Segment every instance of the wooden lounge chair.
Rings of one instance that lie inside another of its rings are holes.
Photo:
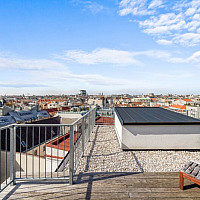
[[[179,178],[180,183],[180,189],[182,189],[183,191],[184,179],[185,178],[199,185],[200,185],[200,165],[194,162],[190,161],[180,170],[179,175],[180,180]]]

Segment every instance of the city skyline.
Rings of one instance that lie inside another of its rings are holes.
[[[138,94],[152,92],[166,94],[170,93],[187,94],[199,94],[199,89],[200,53],[199,49],[200,37],[200,3],[196,0],[185,1],[153,0],[144,1],[136,0],[83,1],[75,0],[65,1],[61,0],[57,1],[22,1],[5,1],[0,3],[0,24],[1,28],[0,37],[0,68],[1,72],[0,89],[0,95],[8,94],[65,94],[76,93],[81,89],[86,89],[90,94],[94,93],[117,94],[123,93]]]

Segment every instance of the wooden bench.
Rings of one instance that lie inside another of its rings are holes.
[[[184,190],[183,189],[184,183],[184,178],[185,178],[199,185],[200,185],[200,165],[194,162],[191,161],[189,162],[181,169],[179,173],[180,189]]]

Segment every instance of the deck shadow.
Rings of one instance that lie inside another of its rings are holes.
[[[92,172],[88,173],[81,173],[81,178],[78,174],[77,177],[77,179],[75,183],[76,184],[90,183],[91,181],[95,182],[96,181],[110,179],[119,177],[132,175],[137,174],[142,174],[142,172]],[[92,180],[91,178],[92,176]]]
[[[192,184],[188,185],[185,185],[183,188],[183,190],[188,190],[194,188],[199,188],[200,190],[200,186],[196,184]]]
[[[87,157],[87,161],[85,166],[85,170],[83,171],[87,172],[89,169],[90,158],[91,158],[94,148],[97,138],[97,134],[99,129],[99,127],[98,125],[95,133],[94,141],[93,139],[92,143],[92,147],[91,147],[89,155]]]
[[[93,183],[97,181],[109,179],[125,176],[136,174],[142,173],[140,172],[122,172],[101,172],[87,173],[83,174],[81,171],[77,177],[77,182],[76,180],[75,184],[82,184],[86,183],[87,185],[87,189],[85,199],[90,200],[91,198],[92,189]],[[81,179],[84,178],[83,180]]]

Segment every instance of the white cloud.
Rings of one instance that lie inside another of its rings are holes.
[[[174,55],[176,54],[172,53],[171,53],[164,51],[150,50],[152,51],[147,51],[135,53],[135,55],[139,55],[153,57],[151,58],[158,59],[163,60],[163,61],[171,63],[185,63],[196,64],[200,64],[200,51],[198,51],[194,52],[191,56],[187,57],[179,57]]]
[[[196,10],[195,8],[191,7],[192,8],[188,8],[185,13],[186,16],[190,16],[194,14]]]
[[[178,71],[176,71],[172,73],[155,73],[151,75],[155,76],[159,78],[161,78],[164,79],[162,78],[169,80],[182,80],[186,78],[190,78],[194,76],[192,73],[181,73]]]
[[[70,50],[63,53],[63,55],[57,57],[65,60],[74,61],[83,64],[98,64],[105,63],[109,64],[126,65],[142,65],[140,64],[142,63],[135,59],[132,52],[119,50],[102,48],[103,49],[95,49],[95,50],[91,52],[87,52],[78,50]]]
[[[159,44],[166,45],[167,43],[163,40],[167,40],[175,44],[180,44],[184,46],[194,46],[200,43],[200,40],[198,35],[200,32],[200,0],[194,0],[176,1],[175,5],[173,5],[174,1],[166,0],[165,4],[160,0],[152,0],[149,4],[149,1],[131,0],[122,0],[119,7],[120,9],[119,14],[122,16],[132,14],[137,22],[138,22],[141,29],[146,33],[153,36]],[[145,17],[139,18],[140,15],[145,15]],[[142,14],[143,10],[145,12]]]
[[[44,59],[23,59],[15,57],[10,56],[4,56],[3,58],[3,53],[0,53],[0,69],[11,69],[10,73],[9,78],[14,76],[12,75],[18,71],[18,76],[14,77],[12,81],[4,81],[0,82],[0,88],[26,88],[31,87],[29,88],[48,87],[61,87],[68,84],[70,81],[74,81],[78,83],[83,83],[93,85],[102,85],[106,86],[117,85],[129,85],[130,81],[125,80],[121,79],[120,80],[116,78],[104,76],[99,74],[90,73],[86,74],[75,74],[69,70],[69,68],[63,63],[59,61]],[[97,57],[95,62],[99,62]],[[118,55],[120,56],[122,54],[117,54]],[[115,58],[110,58],[113,59]],[[124,59],[126,58],[121,58]]]
[[[185,28],[186,24],[181,14],[177,15],[176,15],[173,13],[170,13],[166,14],[162,14],[157,17],[158,16],[153,16],[146,20],[139,22],[140,26],[140,27],[144,28],[144,32],[149,34],[156,35],[167,35],[171,34],[175,31],[178,31],[184,28]]]
[[[172,41],[163,39],[162,39],[155,41],[159,44],[164,45],[171,45],[172,43]]]
[[[173,63],[186,63],[187,62],[186,59],[179,57],[172,57],[172,56],[166,61]]]
[[[86,1],[85,3],[84,1],[85,7],[85,9],[90,10],[93,14],[97,14],[98,13],[104,9],[104,6],[101,5],[95,2],[90,1]]]
[[[145,83],[143,80],[143,71],[141,77],[133,74],[134,78],[123,78],[115,77],[110,72],[106,75],[94,73],[76,74],[73,72],[65,65],[63,60],[33,59],[23,59],[15,57],[8,57],[0,53],[0,61],[4,60],[4,62],[0,62],[0,69],[5,69],[9,66],[11,67],[8,75],[9,79],[7,81],[2,74],[2,79],[0,82],[0,87],[3,92],[12,91],[16,91],[21,92],[21,87],[25,91],[43,91],[43,93],[49,90],[56,91],[64,91],[69,88],[78,88],[82,87],[89,88],[107,88],[108,90],[119,89],[131,88],[135,87],[146,88],[147,86],[153,88],[158,85],[147,80]],[[175,57],[176,53],[158,50],[140,51],[123,51],[111,49],[97,49],[91,52],[78,51],[70,51],[70,58],[63,57],[65,59],[84,64],[89,62],[91,64],[101,64],[102,68],[105,62],[113,63],[119,63],[118,59],[112,57],[114,53],[123,60],[128,56],[129,60],[128,62],[123,61],[119,62],[125,64],[135,63],[135,60],[141,64],[140,60],[142,61],[148,66],[149,59],[160,60],[167,63],[177,63],[190,64],[189,66],[200,64],[200,51],[194,52],[191,56],[185,57]],[[159,69],[153,74],[158,77],[170,80],[175,80],[175,74],[169,72],[163,76],[162,64],[159,71]],[[182,79],[193,76],[183,72],[179,74],[179,78]],[[77,57],[77,52],[81,52],[81,55],[88,55],[82,61],[78,55]],[[108,56],[104,57],[107,52],[111,58],[111,60],[108,59]],[[4,75],[6,70],[2,70]],[[16,73],[16,69],[21,71]],[[145,65],[141,66],[144,70]],[[144,79],[148,79],[149,75]],[[76,57],[73,54],[75,52]]]
[[[193,17],[193,19],[198,20],[200,19],[200,14],[195,14]]]
[[[171,54],[165,51],[157,50],[148,50],[150,51],[145,51],[133,52],[131,53],[137,57],[138,56],[151,57],[155,59],[168,58],[172,55]]]
[[[33,72],[32,74],[37,82],[41,82],[41,80],[43,80],[43,84],[51,86],[50,85],[58,86],[56,85],[67,85],[68,82],[72,82],[73,81],[78,83],[91,85],[106,86],[117,86],[115,85],[121,86],[125,85],[123,86],[129,85],[133,83],[133,81],[115,78],[99,74],[93,74],[95,73],[89,74],[75,74],[71,72],[49,70],[49,71],[44,72],[42,71],[38,74],[37,72]]]
[[[173,57],[175,56],[170,55],[166,61],[174,63],[185,63],[196,64],[200,64],[200,51],[196,51],[198,52],[194,52],[191,56],[183,58],[184,57]]]
[[[71,82],[83,83],[90,85],[115,86],[119,85],[123,86],[127,86],[135,84],[132,80],[128,80],[122,79],[114,78],[108,74],[108,76],[93,73],[81,74],[75,74],[69,70],[69,69],[63,62],[59,61],[44,59],[24,59],[13,57],[3,56],[3,54],[0,54],[0,69],[11,69],[12,73],[17,70],[24,71],[22,73],[12,80],[12,82],[0,82],[0,87],[17,88],[23,88],[28,87],[32,88],[43,87],[58,87],[62,86],[67,85]],[[191,56],[187,57],[177,57],[173,54],[166,51],[155,50],[143,51],[125,51],[103,48],[105,49],[97,49],[91,52],[77,51],[66,51],[60,58],[74,62],[82,64],[101,64],[108,63],[122,65],[131,65],[142,64],[140,60],[147,64],[149,58],[157,60],[161,60],[165,62],[174,63],[186,63],[195,64],[195,65],[200,63],[200,51],[194,52]]]
[[[135,15],[150,15],[154,13],[154,10],[150,9],[148,9],[147,4],[147,0],[122,0],[120,3],[120,9],[119,14],[122,16],[130,14]],[[154,6],[153,4],[152,6]]]
[[[193,53],[193,55],[188,58],[187,59],[188,62],[192,61],[193,62],[200,63],[200,51],[196,51],[198,52]]]
[[[77,5],[82,7],[83,9],[81,10],[86,11],[88,12],[89,10],[92,14],[96,14],[100,12],[106,8],[104,6],[100,4],[95,1],[83,0],[85,1],[81,0],[70,0],[72,4],[72,5],[77,6]]]
[[[97,64],[114,64],[126,66],[136,66],[141,65],[139,66],[144,66],[145,62],[148,62],[148,57],[155,59],[160,60],[171,63],[189,63],[193,64],[200,63],[200,51],[194,52],[191,56],[187,57],[183,57],[175,56],[175,53],[159,50],[136,51],[124,51],[111,49],[107,49],[103,48],[104,49],[96,49],[91,52],[80,51],[76,50],[70,50],[65,52],[61,55],[57,55],[56,57],[62,59],[72,62],[76,62],[80,64],[94,65]],[[172,43],[171,41],[165,40],[160,40],[156,41],[165,45],[171,45]]]
[[[154,9],[159,7],[162,6],[163,3],[162,0],[152,0],[148,7],[148,9]]]
[[[183,33],[185,34],[178,35],[173,38],[174,43],[179,43],[185,46],[193,46],[197,45],[200,41],[200,33]]]
[[[24,59],[13,57],[6,57],[0,56],[0,69],[5,69],[3,68],[9,69],[26,70],[37,70],[54,69],[58,68],[62,69],[66,67],[61,63],[56,61],[44,59]]]
[[[42,87],[46,87],[46,85],[42,84],[31,83],[23,82],[12,81],[4,82],[1,81],[0,83],[0,87],[3,88],[35,88],[40,87],[38,88]]]

